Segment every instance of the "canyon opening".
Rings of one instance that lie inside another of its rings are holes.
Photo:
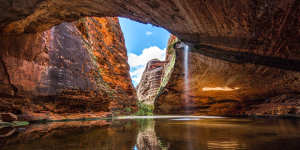
[[[261,150],[275,149],[296,150],[300,149],[300,68],[300,0],[186,0],[112,0],[108,1],[92,0],[0,0],[0,150],[44,150],[61,149],[118,150],[122,149],[141,150],[185,150],[238,149]]]

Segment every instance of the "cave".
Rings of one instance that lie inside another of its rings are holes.
[[[237,113],[229,110],[228,114],[263,113],[270,114],[287,114],[291,111],[298,112],[298,102],[290,99],[298,99],[299,87],[299,25],[299,2],[294,0],[282,1],[278,0],[272,1],[233,1],[227,0],[217,1],[193,0],[179,1],[173,0],[161,2],[155,0],[140,2],[132,0],[125,3],[121,1],[115,0],[109,2],[97,1],[36,1],[30,0],[18,1],[1,1],[1,12],[0,21],[1,37],[0,41],[2,46],[1,55],[2,74],[1,79],[3,84],[1,92],[4,97],[28,95],[36,103],[41,103],[37,99],[42,99],[46,102],[52,101],[66,104],[67,102],[56,101],[56,97],[50,96],[58,93],[65,98],[71,95],[94,97],[95,83],[101,80],[108,81],[117,84],[118,77],[114,78],[103,75],[102,79],[90,81],[86,78],[80,82],[76,78],[68,79],[68,83],[62,83],[60,75],[74,73],[69,71],[63,71],[64,65],[76,71],[83,78],[79,68],[85,72],[94,72],[93,78],[97,78],[97,69],[88,67],[94,62],[79,62],[73,66],[68,66],[68,62],[62,62],[66,56],[69,61],[76,61],[85,60],[86,53],[70,56],[56,55],[46,51],[54,45],[59,45],[60,41],[41,46],[42,41],[52,41],[53,35],[61,33],[62,39],[71,38],[63,31],[75,32],[70,34],[82,34],[82,38],[89,40],[102,37],[90,35],[87,30],[91,28],[96,28],[97,19],[93,18],[86,20],[82,17],[92,16],[96,17],[119,16],[129,18],[144,23],[148,23],[165,28],[181,41],[191,46],[190,57],[191,78],[193,92],[188,95],[194,99],[192,107],[196,109],[204,105],[218,104],[215,109],[226,107],[228,101],[230,107],[238,107]],[[157,111],[163,113],[176,113],[183,104],[177,97],[181,97],[182,81],[178,75],[182,72],[180,53],[174,71],[177,83],[167,84],[165,90],[161,91],[155,105],[159,108],[165,108]],[[48,68],[48,79],[39,79],[43,76],[38,71],[50,64],[44,64],[49,58],[43,56],[36,57],[43,53],[38,47],[45,47],[45,53],[63,64],[53,64],[57,68]],[[118,102],[117,107],[109,106],[107,100],[102,100],[103,110],[124,108],[134,106],[134,95],[129,102]],[[124,85],[111,85],[112,89],[121,86],[121,93],[135,93],[130,84],[125,83]],[[250,105],[256,105],[262,109],[274,101],[276,108],[271,108],[267,111],[257,111],[248,109]],[[240,88],[231,92],[213,91],[205,91],[204,88],[219,88]],[[65,47],[71,47],[81,43],[77,36],[71,43],[66,43]],[[76,21],[77,31],[72,31],[72,25],[58,23]],[[168,106],[166,101],[158,99],[174,99],[175,106]],[[104,42],[112,43],[108,40],[117,41],[112,37],[105,37]],[[99,97],[106,99],[112,95],[107,93]],[[110,57],[100,59],[100,64],[110,59]],[[31,65],[20,67],[24,62],[28,63],[33,62]],[[85,90],[81,91],[72,90],[71,86]],[[32,69],[34,76],[24,72]],[[90,50],[98,45],[88,45]],[[104,34],[108,29],[99,28]],[[50,29],[53,25],[58,25],[55,29]],[[13,108],[9,111],[20,112]],[[111,19],[103,22],[111,23]],[[85,104],[93,106],[93,102]],[[288,105],[280,105],[287,101]],[[104,86],[100,88],[108,91]],[[281,109],[277,113],[274,109]],[[264,102],[270,102],[263,106]]]
[[[107,1],[95,0],[0,0],[0,123],[8,118],[12,120],[35,122],[46,121],[86,120],[123,115],[129,115],[139,111],[140,107],[144,107],[157,115],[227,116],[242,117],[285,117],[300,118],[300,112],[300,29],[300,1],[294,0],[169,0],[162,1],[156,0],[141,1],[137,0],[113,0]],[[129,72],[128,58],[123,35],[119,22],[118,17],[124,17],[142,23],[161,27],[172,33],[167,44],[166,61],[150,60],[139,84],[136,88],[132,84]],[[185,48],[176,45],[185,44],[189,51],[184,54]]]

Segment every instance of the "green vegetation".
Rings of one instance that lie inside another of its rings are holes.
[[[168,54],[172,54],[174,51],[175,53],[175,51],[174,47],[176,43],[180,42],[178,38],[176,38],[169,46],[168,44],[167,50]]]
[[[25,126],[29,125],[29,122],[23,121],[15,121],[11,123],[7,122],[0,122],[0,126],[6,127],[7,126],[17,127],[20,126]]]
[[[137,107],[138,105],[138,110],[135,115],[140,116],[152,116],[153,114],[154,107],[153,105],[149,105],[138,102]]]
[[[125,109],[124,107],[124,111],[128,113],[132,112],[132,109],[130,107],[126,107]]]
[[[172,74],[174,66],[175,66],[176,58],[176,50],[174,48],[174,44],[175,44],[179,41],[177,37],[176,39],[173,43],[168,46],[168,52],[170,56],[171,54],[171,59],[169,63],[166,66],[164,76],[162,77],[162,81],[158,90],[157,96],[159,96],[167,84]]]

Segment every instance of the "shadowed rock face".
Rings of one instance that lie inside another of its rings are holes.
[[[1,92],[0,111],[5,112],[12,112],[23,116],[25,120],[48,119],[59,119],[87,117],[92,114],[90,117],[101,116],[101,112],[108,112],[112,110],[121,110],[126,107],[134,108],[136,99],[135,92],[129,74],[129,67],[127,63],[127,55],[123,35],[117,18],[85,18],[73,23],[64,23],[41,33],[28,34],[0,37],[1,48],[0,85]],[[66,113],[82,113],[82,116],[62,115]]]
[[[0,27],[4,33],[19,33],[41,31],[48,29],[52,26],[67,21],[73,21],[85,16],[97,16],[101,17],[108,16],[119,16],[126,17],[143,22],[161,26],[167,29],[181,39],[188,41],[199,42],[239,50],[256,49],[263,53],[262,51],[272,49],[274,53],[276,50],[287,49],[291,50],[296,48],[299,43],[294,43],[299,35],[299,1],[295,0],[264,0],[260,1],[246,0],[182,0],[168,0],[164,1],[156,0],[144,1],[136,0],[125,1],[119,0],[102,1],[96,0],[56,0],[52,1],[46,0],[15,0],[13,1],[1,0],[0,14]],[[269,54],[272,54],[270,50]]]

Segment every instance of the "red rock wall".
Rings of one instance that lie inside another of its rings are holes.
[[[299,28],[300,22],[300,0],[163,0],[153,0],[149,1],[133,0],[128,1],[112,0],[108,1],[90,0],[63,0],[57,1],[39,0],[16,0],[12,1],[0,0],[0,30],[2,34],[11,35],[36,32],[48,30],[53,26],[66,21],[73,21],[85,16],[120,16],[130,18],[141,22],[154,24],[165,28],[182,40],[190,43],[195,46],[195,51],[191,53],[191,81],[192,87],[196,87],[196,94],[189,94],[202,99],[200,94],[204,87],[239,87],[240,89],[226,93],[234,103],[243,99],[251,100],[260,99],[265,99],[268,97],[299,93],[299,83],[300,59],[299,46],[300,32]],[[178,56],[175,66],[177,70],[174,77],[171,77],[172,81],[177,81],[171,86],[169,91],[176,91],[173,93],[181,93],[182,75],[180,52],[178,52]],[[15,87],[11,86],[9,77],[6,72],[7,69],[1,69],[0,72],[6,75],[0,78],[9,85],[3,89],[11,89],[10,93],[15,93]],[[212,94],[207,94],[204,98],[215,103],[216,94],[225,94],[224,92]],[[174,101],[174,105],[182,106],[178,100],[180,94],[175,96]],[[22,55],[22,52],[14,50],[15,55]],[[175,112],[180,109],[174,107]],[[208,107],[200,102],[201,106]]]
[[[300,72],[292,71],[259,65],[244,63],[238,64],[206,56],[206,48],[191,47],[189,54],[189,70],[188,74],[189,82],[189,88],[184,90],[184,70],[183,61],[184,63],[183,49],[176,49],[176,60],[171,77],[165,88],[161,90],[155,102],[155,111],[159,114],[176,114],[233,115],[272,115],[295,116],[300,116],[300,110],[299,95],[300,89]],[[222,55],[223,58],[229,55]],[[231,56],[225,59],[232,59]]]
[[[85,18],[73,23],[66,23],[56,26],[45,32],[33,34],[26,34],[19,36],[4,36],[0,37],[0,41],[2,46],[1,50],[0,85],[1,92],[0,111],[5,112],[13,112],[25,116],[26,119],[40,119],[55,116],[54,119],[61,119],[55,115],[69,113],[96,114],[100,112],[119,111],[126,107],[134,108],[136,99],[135,92],[130,79],[125,45],[123,35],[117,18]]]

